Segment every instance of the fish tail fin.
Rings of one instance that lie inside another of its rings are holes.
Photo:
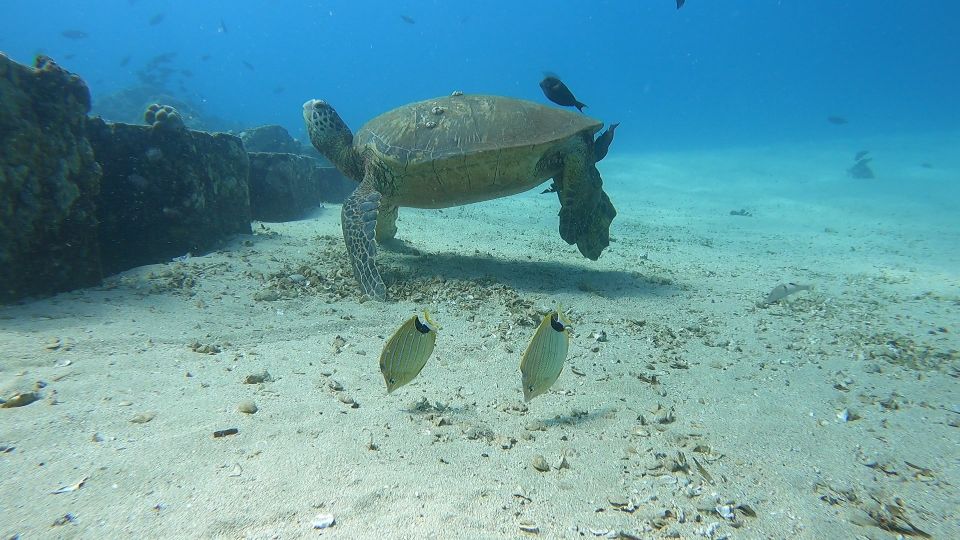
[[[575,103],[576,108],[581,112],[583,111],[583,108],[587,107],[587,105],[581,102],[577,101]]]

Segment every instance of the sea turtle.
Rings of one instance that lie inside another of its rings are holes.
[[[561,237],[569,244],[576,244],[583,255],[595,261],[609,244],[609,226],[617,212],[602,189],[602,180],[595,164],[594,136],[603,123],[584,115],[513,98],[485,95],[455,94],[405,105],[371,119],[354,136],[335,110],[323,100],[308,100],[303,107],[303,115],[312,144],[346,176],[361,183],[342,205],[342,230],[355,276],[364,294],[376,300],[386,299],[386,289],[375,263],[377,243],[394,237],[399,206],[422,208],[443,208],[503,197],[526,191],[552,178],[561,204],[559,215]]]

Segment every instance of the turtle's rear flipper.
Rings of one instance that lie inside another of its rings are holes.
[[[364,181],[344,202],[341,215],[342,229],[347,250],[353,269],[354,275],[358,282],[363,293],[375,300],[386,301],[386,289],[376,265],[377,246],[374,238],[376,229],[378,212],[380,206],[381,194],[370,187],[372,182]]]
[[[586,257],[596,261],[609,243],[609,227],[617,213],[607,195],[603,192],[601,176],[593,161],[585,158],[584,154],[574,152],[565,156],[562,173],[555,183],[559,186],[558,195],[561,203],[559,233],[568,244],[576,244],[580,252]]]
[[[581,219],[585,226],[585,231],[577,238],[577,247],[584,256],[592,260],[597,260],[605,248],[609,246],[609,228],[611,223],[616,215],[616,211],[606,193],[601,190],[599,202],[594,209]]]
[[[558,194],[561,205],[559,216],[559,231],[562,238],[569,244],[578,244],[591,227],[590,221],[601,200],[602,182],[599,172],[593,162],[587,159],[580,153],[571,153],[564,157],[564,163],[562,173],[556,183],[559,187]]]

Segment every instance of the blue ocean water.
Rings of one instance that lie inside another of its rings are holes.
[[[5,0],[0,10],[0,50],[25,64],[42,51],[87,80],[95,99],[138,84],[137,73],[159,54],[176,53],[167,66],[177,72],[166,82],[172,93],[242,127],[278,122],[303,139],[300,104],[314,96],[331,102],[354,129],[380,112],[402,104],[459,90],[506,95],[546,102],[537,84],[545,71],[557,72],[596,118],[621,122],[616,151],[701,148],[955,130],[960,124],[955,90],[960,86],[960,35],[955,30],[960,4],[940,1],[854,0],[844,1],[690,0],[678,11],[673,0],[567,2],[490,0],[482,2],[292,1],[243,0],[194,2],[151,0],[102,0],[95,2]],[[849,123],[836,126],[825,119],[840,116]]]

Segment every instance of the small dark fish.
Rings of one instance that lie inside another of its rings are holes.
[[[204,54],[200,57],[201,61],[208,61],[211,57],[211,55],[209,54]]]
[[[286,87],[280,86],[277,87],[273,89],[273,91],[274,94],[279,94],[284,92]]]
[[[150,26],[155,26],[159,24],[163,21],[165,17],[165,13],[157,13],[150,18],[148,22]]]
[[[405,22],[412,25],[417,23],[416,22],[413,18],[406,15],[400,15],[400,18]]]
[[[930,163],[926,162],[920,164],[921,167],[927,169],[932,169],[933,167],[934,166]]]
[[[848,119],[838,116],[828,116],[826,120],[832,124],[839,125],[843,125],[848,123]]]
[[[65,30],[60,33],[64,37],[75,40],[85,39],[90,35],[86,32],[81,30]]]
[[[852,177],[858,179],[871,179],[875,178],[874,172],[872,170],[869,166],[869,162],[873,160],[870,158],[865,158],[856,162],[855,165],[848,169],[848,174]]]
[[[867,150],[862,150],[858,152],[857,152],[854,158],[854,161],[859,161],[865,157],[870,152]]]
[[[128,65],[131,59],[131,56],[126,56],[121,59],[121,60],[119,64],[122,68]]]
[[[562,106],[574,106],[582,112],[583,107],[588,106],[577,100],[573,94],[563,82],[557,76],[548,74],[539,84],[545,96],[551,101]]]
[[[224,22],[221,18],[219,24],[218,29],[218,33],[227,33],[228,31],[227,27]]]
[[[248,61],[242,60],[242,64],[248,69],[252,71],[256,70],[255,69],[255,67],[250,63]]]
[[[74,58],[75,58],[76,54],[74,53],[70,53],[68,54],[67,54],[63,57],[67,60],[70,60]]]
[[[679,9],[684,6],[685,0],[676,0],[676,7],[679,11]]]
[[[607,155],[609,147],[613,140],[615,130],[619,125],[619,123],[612,123],[596,140],[594,146],[595,162],[599,162]]]
[[[194,77],[193,76],[193,72],[187,69],[181,69],[180,72],[183,76],[190,78]]]

